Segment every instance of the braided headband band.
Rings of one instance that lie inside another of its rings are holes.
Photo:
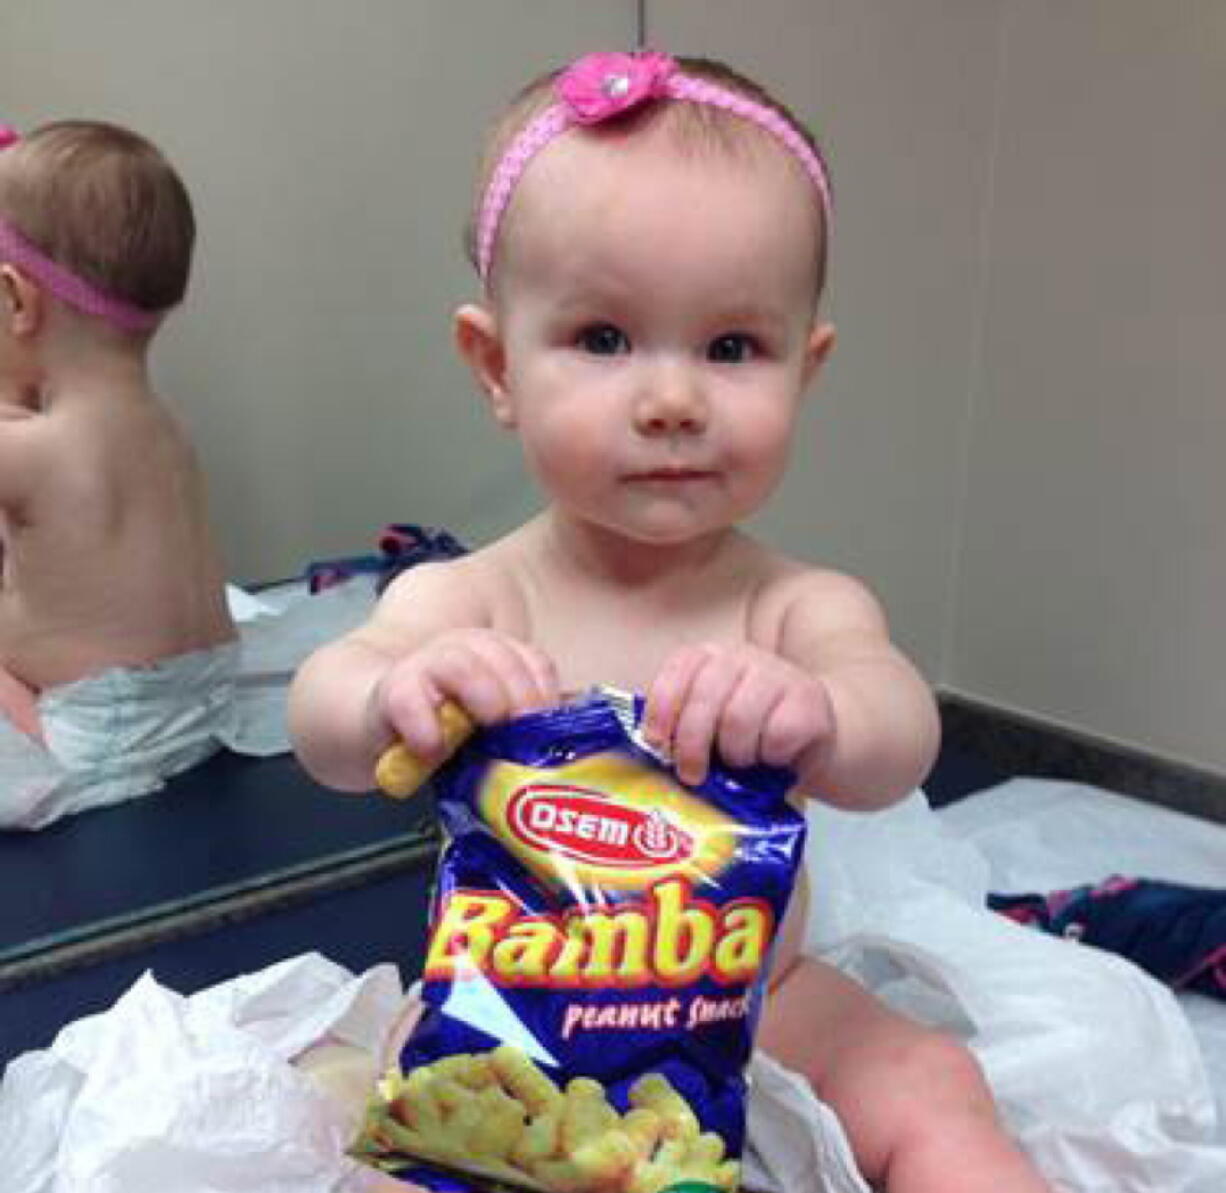
[[[744,95],[703,78],[683,74],[674,58],[659,52],[641,51],[634,53],[593,53],[580,58],[560,74],[554,85],[556,101],[525,126],[512,141],[493,170],[480,207],[477,226],[477,262],[480,279],[487,282],[499,226],[517,184],[531,159],[560,134],[575,125],[595,124],[620,115],[654,99],[682,100],[722,109],[756,124],[770,135],[798,161],[815,186],[825,225],[829,229],[832,213],[832,194],[826,165],[797,129],[779,112]]]
[[[147,310],[106,293],[57,263],[26,240],[12,224],[0,215],[0,260],[19,267],[33,278],[46,290],[60,300],[84,313],[102,318],[125,331],[136,332],[152,329],[161,321],[164,312]],[[0,151],[20,140],[18,134],[7,125],[0,124]]]

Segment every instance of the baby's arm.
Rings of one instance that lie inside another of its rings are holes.
[[[367,624],[316,652],[301,667],[290,690],[289,721],[296,752],[306,768],[323,783],[345,790],[364,790],[373,786],[374,767],[380,754],[398,735],[422,761],[436,761],[444,748],[436,710],[447,700],[455,700],[477,723],[490,724],[557,700],[553,667],[537,650],[491,628],[468,560],[422,565],[403,574],[388,589]]]
[[[866,809],[888,805],[909,792],[926,774],[935,754],[939,733],[933,696],[915,669],[891,643],[881,607],[863,585],[835,573],[813,572],[786,578],[764,597],[751,620],[749,642],[685,646],[667,661],[649,690],[645,725],[649,739],[670,751],[684,782],[700,782],[714,749],[732,766],[762,762],[791,767],[798,775],[798,791],[844,807]]]
[[[788,604],[781,628],[779,653],[826,686],[834,719],[830,736],[801,755],[797,763],[800,790],[840,806],[856,809],[880,808],[901,799],[925,778],[935,759],[940,733],[935,701],[929,686],[909,660],[890,641],[887,622],[878,602],[864,586],[845,576],[822,574],[805,578]]]

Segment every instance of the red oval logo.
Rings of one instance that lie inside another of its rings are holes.
[[[693,836],[676,827],[657,807],[646,810],[617,803],[601,792],[575,786],[556,784],[530,784],[516,790],[508,802],[507,819],[514,834],[525,844],[585,863],[616,868],[643,868],[685,861],[695,852]]]

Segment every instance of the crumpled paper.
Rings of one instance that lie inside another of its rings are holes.
[[[286,715],[286,693],[297,667],[317,648],[351,631],[368,618],[377,600],[373,576],[359,575],[318,593],[310,594],[304,585],[296,582],[239,601],[231,592],[232,609],[240,628],[242,658],[232,723],[226,734],[225,745],[238,753],[265,756],[286,752],[290,747]]]
[[[895,807],[871,816],[810,804],[807,867],[814,886],[807,948],[865,984],[892,1007],[962,1039],[978,1057],[1006,1124],[1057,1189],[1088,1193],[1220,1193],[1226,1189],[1226,1143],[1218,1129],[1214,1097],[1196,1040],[1175,995],[1132,964],[1116,956],[1043,935],[983,909],[991,868],[977,846],[949,830],[918,793]],[[786,1186],[789,1193],[845,1193],[819,1181]]]
[[[749,1072],[751,1091],[748,1112],[746,1148],[743,1157],[743,1186],[746,1190],[785,1193],[873,1193],[857,1169],[848,1139],[833,1111],[818,1099],[809,1083],[761,1051],[754,1053]]]
[[[392,965],[377,966],[358,978],[319,955],[308,954],[184,998],[145,973],[109,1010],[65,1027],[48,1050],[24,1054],[9,1065],[0,1088],[0,1140],[5,1193],[318,1193],[344,1193],[370,1187],[370,1173],[343,1155],[353,1135],[354,1106],[290,1062],[327,1042],[375,1059],[403,998],[398,973]]]

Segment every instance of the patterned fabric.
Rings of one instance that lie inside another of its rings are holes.
[[[310,593],[314,594],[335,586],[357,574],[374,574],[378,576],[377,587],[380,593],[403,571],[422,562],[454,558],[466,554],[468,550],[446,530],[412,524],[394,523],[386,526],[380,534],[378,541],[379,554],[345,557],[318,561],[308,564],[305,575]]]
[[[1114,876],[1097,885],[1088,885],[1046,894],[988,894],[988,907],[1024,924],[1121,955],[1175,989],[1196,991],[1226,1001],[1226,888],[1203,888],[1149,879]]]

